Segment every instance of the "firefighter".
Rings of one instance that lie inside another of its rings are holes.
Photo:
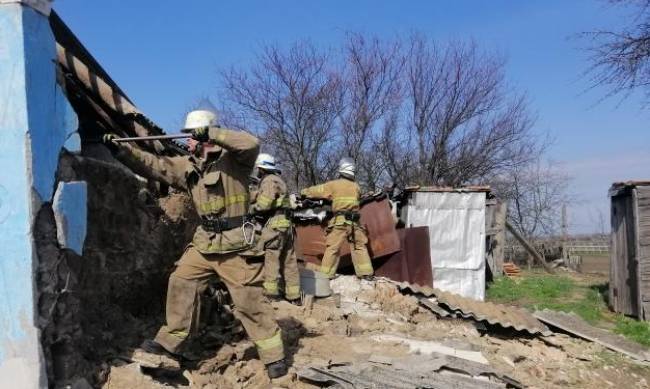
[[[270,377],[275,378],[285,375],[287,371],[281,334],[273,315],[272,309],[266,302],[261,286],[263,275],[262,253],[255,249],[254,225],[250,222],[248,181],[260,148],[257,138],[245,132],[218,127],[216,114],[205,109],[188,113],[183,131],[193,133],[188,143],[191,156],[157,156],[126,143],[113,142],[114,134],[106,134],[103,139],[115,152],[117,158],[139,174],[165,183],[189,194],[201,221],[191,241],[169,278],[166,307],[166,323],[158,332],[153,342],[144,342],[145,352],[163,355],[167,352],[176,358],[191,354],[186,341],[195,335],[198,326],[201,296],[211,278],[217,275],[226,286],[235,306],[234,314],[241,322],[247,334],[253,341]]]
[[[252,200],[254,213],[264,219],[264,227],[261,240],[265,254],[264,271],[264,290],[266,295],[273,299],[280,299],[279,281],[282,272],[284,283],[284,296],[287,300],[297,303],[300,297],[300,279],[297,260],[294,250],[294,231],[290,216],[290,202],[286,184],[280,176],[281,172],[277,167],[273,156],[262,152],[257,158],[255,165],[260,182],[259,188],[255,193]]]
[[[341,158],[338,169],[339,179],[327,182],[323,184],[304,189],[300,192],[303,197],[313,199],[326,199],[331,201],[333,216],[328,222],[326,240],[326,247],[322,261],[320,271],[331,278],[336,274],[340,259],[339,252],[342,245],[347,241],[350,246],[351,255],[356,275],[361,278],[372,279],[374,271],[367,249],[368,240],[365,229],[359,222],[360,218],[359,209],[360,188],[355,181],[355,163],[349,158]]]

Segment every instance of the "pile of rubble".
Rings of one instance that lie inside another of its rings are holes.
[[[305,388],[335,387],[340,388],[521,388],[525,387],[548,388],[611,386],[648,387],[647,369],[630,360],[607,351],[603,346],[564,334],[551,332],[528,312],[488,303],[473,303],[467,306],[462,298],[453,297],[429,288],[416,288],[383,279],[372,281],[359,280],[352,276],[340,276],[332,281],[333,296],[311,302],[300,307],[284,302],[273,303],[283,334],[291,369],[287,376],[273,382],[269,381],[263,365],[257,360],[253,344],[244,336],[239,325],[227,325],[227,319],[205,331],[201,342],[205,351],[200,362],[182,367],[176,372],[144,367],[129,361],[128,355],[113,361],[103,387],[109,389],[130,387],[149,388],[189,387],[204,388]],[[505,318],[513,322],[503,323]]]

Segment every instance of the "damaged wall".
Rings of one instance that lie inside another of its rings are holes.
[[[79,111],[78,96],[66,85],[67,97],[57,80],[55,42],[48,19],[50,2],[46,0],[0,0],[0,165],[4,169],[0,181],[0,245],[3,249],[0,262],[0,386],[21,388],[62,387],[81,378],[93,384],[101,383],[109,362],[153,333],[162,320],[167,274],[191,237],[195,224],[186,195],[174,194],[159,198],[151,185],[114,160],[103,146],[81,141],[86,135],[106,131],[98,126],[92,112]]]
[[[0,246],[2,250],[0,267],[0,387],[36,388],[46,385],[35,311],[37,292],[33,287],[33,270],[36,260],[31,233],[32,223],[42,201],[51,201],[56,160],[48,150],[63,142],[65,131],[62,125],[62,111],[55,109],[56,80],[53,64],[55,53],[54,41],[46,15],[49,11],[49,1],[23,3],[19,1],[0,0],[0,118],[0,162],[3,172],[0,182]]]
[[[95,383],[102,382],[102,363],[117,357],[128,348],[136,346],[153,333],[161,323],[167,278],[174,262],[181,254],[193,231],[194,223],[188,198],[180,193],[157,199],[147,188],[147,182],[136,176],[110,157],[105,147],[88,145],[81,155],[63,154],[58,171],[59,188],[78,182],[87,182],[87,234],[81,255],[71,247],[66,248],[57,237],[60,233],[57,212],[48,206],[39,211],[35,232],[40,262],[38,270],[39,312],[42,319],[44,352],[47,360],[48,376],[59,386],[81,377]]]

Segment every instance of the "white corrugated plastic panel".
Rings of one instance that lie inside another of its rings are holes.
[[[411,195],[406,211],[406,224],[410,227],[426,226],[429,228],[430,250],[433,273],[433,283],[436,288],[477,300],[483,301],[485,293],[485,212],[486,194],[482,192],[461,193],[457,192],[416,192]]]

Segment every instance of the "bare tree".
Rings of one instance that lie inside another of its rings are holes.
[[[411,138],[415,143],[411,157],[417,158],[416,179],[418,184],[442,184],[456,186],[478,180],[501,170],[514,168],[527,162],[535,142],[530,130],[534,122],[525,96],[511,93],[511,89],[505,80],[505,60],[499,55],[481,52],[475,43],[451,42],[443,47],[416,35],[411,40],[407,69],[409,129],[415,135]]]
[[[331,69],[327,55],[320,52],[309,43],[298,43],[285,52],[275,47],[266,47],[259,56],[257,63],[249,69],[234,68],[222,73],[225,96],[233,106],[233,111],[239,110],[246,118],[245,122],[261,137],[267,149],[275,154],[283,163],[291,179],[290,183],[294,188],[315,184],[327,177],[332,169],[332,149],[335,142],[335,128],[341,105],[343,100],[340,75]]]
[[[542,235],[552,235],[557,233],[561,225],[562,206],[571,201],[567,191],[569,181],[569,177],[555,164],[537,159],[534,163],[524,166],[519,166],[504,174],[493,182],[493,186],[498,195],[508,201],[508,222],[528,239],[534,239]]]
[[[295,187],[312,184],[332,177],[337,159],[346,154],[357,161],[359,180],[366,189],[374,189],[392,183],[402,186],[410,184],[440,184],[456,186],[481,181],[525,164],[530,160],[537,138],[529,131],[534,121],[525,96],[513,92],[505,80],[505,60],[499,55],[483,52],[473,43],[451,42],[442,46],[415,35],[405,45],[403,40],[386,41],[350,33],[342,50],[325,53],[306,43],[298,43],[286,52],[270,46],[263,50],[256,64],[248,69],[232,69],[222,73],[225,96],[231,112],[241,112],[240,122],[245,123],[263,138],[265,147],[282,159]]]
[[[602,30],[584,33],[586,37],[590,39],[588,50],[591,54],[591,66],[587,71],[591,76],[592,86],[604,86],[610,89],[607,96],[620,95],[626,96],[635,90],[641,90],[645,93],[646,101],[650,98],[650,40],[650,0],[609,0],[613,5],[632,7],[634,16],[632,23],[618,31],[606,31]]]
[[[363,186],[371,190],[375,189],[380,185],[385,168],[385,163],[377,148],[381,134],[381,127],[400,104],[402,71],[404,64],[404,59],[399,42],[382,42],[376,37],[368,39],[359,34],[349,34],[348,39],[343,51],[345,66],[343,75],[344,101],[340,114],[340,127],[343,153],[353,158],[357,165],[358,177]]]

